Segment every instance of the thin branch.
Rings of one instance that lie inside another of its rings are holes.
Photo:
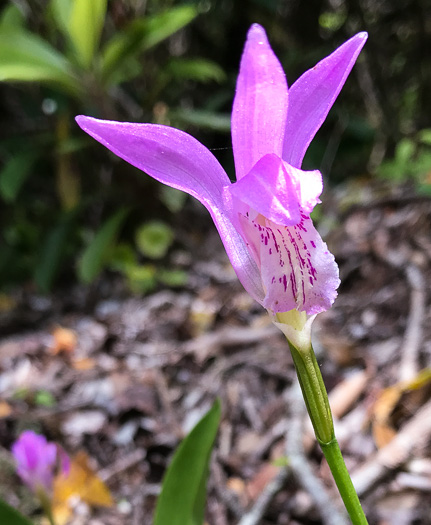
[[[413,379],[419,372],[419,352],[422,339],[422,325],[425,314],[426,294],[426,289],[425,280],[421,271],[418,265],[412,263],[407,266],[405,271],[407,279],[411,289],[410,302],[410,309],[401,353],[400,376],[400,381],[408,381]]]
[[[406,423],[390,443],[376,452],[373,456],[353,473],[352,480],[359,496],[363,495],[372,488],[392,471],[396,469],[405,463],[411,458],[420,454],[429,444],[431,440],[431,401],[419,409],[415,415]]]
[[[280,471],[275,478],[268,482],[264,489],[259,496],[250,511],[242,517],[238,524],[239,525],[258,525],[261,521],[266,511],[274,497],[283,487],[289,475],[289,469],[285,467],[280,470]]]

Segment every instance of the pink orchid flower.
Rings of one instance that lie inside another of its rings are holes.
[[[127,123],[100,120],[80,115],[76,119],[81,128],[117,155],[164,184],[186,192],[199,200],[210,212],[232,264],[245,289],[272,314],[292,311],[303,312],[308,317],[328,309],[335,299],[339,283],[338,268],[332,255],[312,224],[310,215],[323,189],[320,171],[302,171],[300,167],[307,148],[326,117],[354,64],[367,38],[367,33],[359,33],[303,75],[288,89],[286,78],[280,63],[270,47],[264,29],[255,23],[249,30],[241,62],[232,114],[232,139],[237,181],[233,183],[210,151],[190,135],[182,131],[163,125]]]
[[[69,458],[63,450],[54,443],[48,442],[45,436],[37,434],[32,431],[24,431],[14,443],[12,446],[12,453],[16,462],[17,468],[17,473],[25,484],[35,493],[42,491],[48,494],[51,492],[55,473],[58,466],[61,471],[67,474],[69,470],[70,464]]]

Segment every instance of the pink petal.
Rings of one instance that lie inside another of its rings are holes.
[[[23,481],[34,491],[38,486],[43,488],[49,492],[52,487],[53,472],[56,461],[57,451],[56,444],[47,442],[44,436],[37,434],[32,431],[26,431],[21,434],[19,438],[12,446],[12,452],[17,464],[17,472]]]
[[[287,83],[282,67],[269,44],[264,29],[255,23],[250,28],[241,61],[232,114],[232,139],[237,181],[246,175],[261,157],[269,153],[274,153],[281,157],[287,109]]]
[[[296,168],[285,162],[284,163],[284,167],[289,176],[296,188],[298,201],[301,208],[305,214],[310,214],[316,205],[321,202],[319,198],[323,190],[323,182],[321,173],[317,170],[309,171],[304,171]]]
[[[367,38],[367,33],[363,32],[353,37],[331,54],[301,76],[292,86],[289,91],[289,105],[284,138],[283,159],[292,165],[299,168],[309,144],[325,119],[347,78]]]
[[[307,214],[311,213],[315,205],[320,202],[319,197],[323,189],[322,178],[319,171],[306,172],[291,166],[274,154],[268,154],[259,160],[253,167],[250,172],[237,182],[227,187],[224,191],[229,191],[234,198],[246,204],[253,210],[279,225],[294,225],[300,221],[300,209]],[[250,213],[248,217],[255,218]]]
[[[226,189],[236,198],[249,206],[254,210],[269,219],[279,224],[289,225],[296,224],[300,218],[300,211],[296,189],[296,180],[292,181],[292,179],[286,171],[283,161],[276,154],[268,154],[259,160],[253,167],[250,172],[237,182]]]
[[[336,290],[339,284],[338,269],[333,256],[315,229],[310,218],[302,213],[300,224],[293,226],[282,226],[261,218],[253,221],[242,214],[240,218],[244,235],[253,250],[254,255],[262,273],[262,281],[266,294],[263,303],[264,307],[274,312],[285,312],[294,309],[305,312],[309,315],[317,314],[330,308],[337,294]]]
[[[79,126],[90,135],[117,155],[157,180],[172,187],[186,192],[199,200],[209,211],[218,230],[230,260],[240,280],[247,291],[260,303],[263,298],[263,294],[259,271],[241,236],[232,222],[233,210],[231,201],[223,198],[223,188],[231,183],[225,172],[211,152],[198,141],[186,133],[171,127],[151,124],[140,124],[105,121],[79,115],[76,119]]]

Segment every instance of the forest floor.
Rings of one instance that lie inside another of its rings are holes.
[[[117,277],[106,276],[88,290],[79,285],[44,297],[27,288],[3,299],[0,316],[0,496],[32,518],[39,516],[36,503],[15,474],[9,447],[22,429],[32,428],[60,444],[71,456],[84,450],[88,463],[88,494],[74,499],[68,522],[72,525],[149,525],[163,474],[177,444],[210,407],[218,395],[222,404],[222,420],[212,460],[208,488],[207,521],[208,525],[341,525],[346,523],[329,471],[316,445],[304,409],[287,345],[281,333],[270,323],[266,312],[247,295],[237,280],[214,229],[189,236],[188,250],[173,254],[188,272],[188,284],[180,289],[160,289],[144,297],[128,294]],[[371,525],[431,525],[431,273],[431,200],[401,192],[356,205],[334,218],[335,227],[325,237],[339,264],[342,283],[333,309],[317,317],[314,326],[314,343],[336,421],[336,434]],[[92,506],[91,469],[107,485],[115,503],[109,507]]]

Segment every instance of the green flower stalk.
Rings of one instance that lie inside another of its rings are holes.
[[[332,415],[327,393],[311,342],[311,324],[316,316],[307,317],[305,313],[296,310],[276,315],[274,323],[286,336],[297,373],[299,382],[310,419],[312,423],[316,438],[327,461],[347,511],[354,525],[367,525],[367,520],[363,511],[343,458],[335,435]]]

